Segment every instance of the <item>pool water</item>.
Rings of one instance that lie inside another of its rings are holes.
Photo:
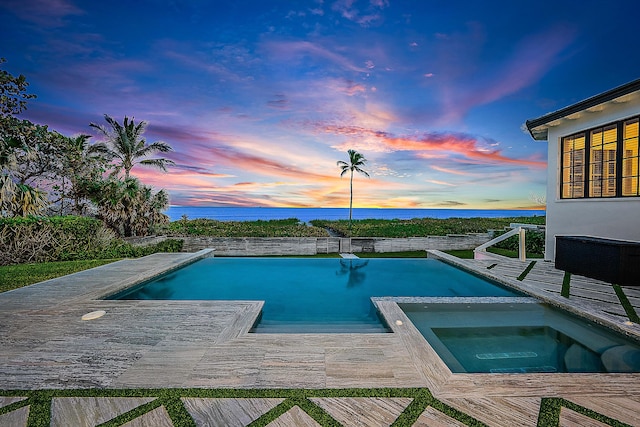
[[[260,322],[255,325],[254,332],[388,332],[369,298],[391,296],[520,296],[513,292],[437,260],[427,259],[367,259],[243,258],[214,258],[197,262],[153,281],[116,295],[109,299],[196,300],[265,300]]]
[[[399,304],[402,309],[452,372],[487,373],[601,372],[605,373],[640,372],[640,346],[635,342],[610,330],[539,303],[494,304],[490,303],[460,304],[435,303],[431,304]]]

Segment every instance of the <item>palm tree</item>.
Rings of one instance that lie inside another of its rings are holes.
[[[104,166],[110,154],[109,149],[103,144],[98,143],[92,145],[89,143],[90,135],[83,134],[73,137],[63,137],[64,151],[62,162],[63,166],[63,176],[68,177],[71,184],[69,195],[74,201],[73,210],[78,216],[83,213],[84,207],[80,202],[87,194],[82,185],[88,180],[94,180],[99,178],[104,171]]]
[[[349,156],[349,163],[342,161],[337,161],[337,166],[341,168],[341,172],[340,177],[341,177],[348,171],[350,171],[350,196],[349,219],[349,229],[351,229],[352,217],[353,186],[353,175],[354,171],[361,173],[367,177],[369,177],[369,174],[361,168],[366,164],[367,160],[362,154],[350,149],[347,152]]]
[[[119,163],[115,168],[114,173],[116,174],[124,169],[125,173],[125,180],[129,178],[130,171],[135,164],[154,166],[166,172],[166,166],[176,164],[172,161],[164,158],[159,158],[138,160],[158,152],[166,153],[173,150],[166,142],[157,141],[147,145],[146,141],[142,136],[146,128],[147,123],[143,120],[137,124],[131,119],[125,116],[122,124],[105,114],[105,119],[109,127],[90,123],[90,126],[96,129],[107,138],[108,144],[102,143],[95,144],[103,144],[109,151],[112,158],[118,159]]]
[[[125,237],[148,235],[156,225],[167,223],[169,218],[161,212],[169,206],[169,199],[166,190],[161,190],[154,194],[152,188],[144,185],[136,178],[132,177],[123,180],[112,176],[105,180],[89,182],[86,191],[89,198],[94,202],[98,209],[97,215],[107,226],[118,234]]]
[[[46,193],[28,185],[14,182],[9,175],[4,174],[0,176],[0,216],[14,217],[19,216],[25,217],[29,215],[37,215],[43,212],[49,205]]]

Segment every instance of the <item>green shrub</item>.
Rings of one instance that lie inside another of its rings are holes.
[[[105,229],[101,222],[92,218],[71,216],[63,217],[44,217],[6,218],[0,219],[0,265],[5,265],[17,263],[54,261],[59,260],[82,259],[84,253],[100,250],[110,244],[115,238],[113,233]]]
[[[136,258],[160,252],[182,252],[183,240],[172,239],[168,239],[153,245],[141,246],[134,246],[129,243],[120,240],[116,240],[108,247],[96,252],[86,254],[86,258],[82,259],[101,259],[124,258]]]
[[[104,259],[145,256],[157,252],[178,252],[182,250],[183,240],[167,240],[154,245],[143,247],[135,247],[117,238],[114,233],[105,227],[101,221],[93,218],[73,216],[47,217],[5,218],[0,219],[0,265],[42,262],[96,259]]]
[[[233,221],[222,221],[207,219],[196,219],[192,220],[184,219],[172,222],[159,228],[159,233],[165,233],[172,236],[201,236],[224,237],[327,237],[328,235],[326,231],[320,228],[314,227],[309,227],[295,218],[281,220]]]
[[[330,229],[346,237],[381,237],[396,238],[411,237],[444,236],[448,234],[484,233],[492,229],[502,229],[512,223],[524,223],[540,225],[545,225],[545,216],[533,216],[535,217],[475,218],[448,218],[444,219],[434,218],[418,218],[407,220],[396,219],[392,220],[375,219],[357,220],[353,221],[350,229],[348,220],[329,221],[325,220],[312,220],[311,224],[317,227]]]
[[[539,254],[543,254],[545,249],[545,233],[539,231],[527,230],[525,237],[525,245],[527,253]],[[518,235],[516,235],[496,244],[495,247],[515,251],[519,251],[519,242]]]

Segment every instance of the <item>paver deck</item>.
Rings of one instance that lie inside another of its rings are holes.
[[[149,277],[210,255],[207,250],[194,254],[157,254],[136,260],[126,260],[0,294],[0,389],[7,391],[0,399],[0,425],[26,425],[30,407],[41,401],[33,397],[40,390],[69,390],[49,397],[54,425],[94,425],[131,412],[141,416],[127,425],[170,425],[173,407],[151,389],[182,388],[179,405],[200,425],[245,425],[273,411],[282,411],[272,425],[316,425],[306,404],[347,425],[372,425],[373,419],[386,426],[417,398],[415,390],[428,389],[435,400],[421,400],[424,410],[414,425],[457,425],[447,412],[458,411],[490,426],[537,425],[540,409],[549,398],[563,398],[559,415],[562,425],[577,425],[594,413],[631,425],[640,425],[640,374],[452,374],[393,300],[381,300],[376,303],[395,333],[383,334],[248,334],[263,305],[257,301],[132,301],[99,299]],[[610,285],[574,276],[570,299],[559,296],[563,275],[550,264],[539,260],[524,280],[516,280],[527,265],[514,260],[494,261],[457,260],[434,250],[430,254],[512,286],[551,303],[578,312],[629,335],[640,337],[640,326],[629,323]],[[246,396],[217,396],[214,390],[295,389],[310,389],[310,397],[302,402],[285,396],[283,400]],[[377,388],[397,387],[399,396],[337,396],[325,390]],[[134,398],[119,396],[119,389],[146,388],[150,392]],[[635,309],[640,309],[640,291],[625,286],[624,290]],[[82,321],[83,314],[102,309],[107,313],[96,320]],[[189,394],[189,388],[213,390],[210,399]],[[94,390],[93,398],[76,391],[83,389]]]

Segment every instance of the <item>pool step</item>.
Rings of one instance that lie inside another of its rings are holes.
[[[390,331],[382,325],[360,323],[331,323],[327,324],[323,323],[319,324],[274,322],[266,322],[262,321],[250,331],[253,333],[386,333]]]
[[[486,353],[476,354],[476,358],[483,360],[505,359],[520,358],[531,358],[539,356],[534,352],[502,352],[500,353]]]
[[[556,368],[552,366],[542,366],[538,367],[531,367],[509,368],[498,368],[490,369],[490,373],[553,373],[558,372]]]

